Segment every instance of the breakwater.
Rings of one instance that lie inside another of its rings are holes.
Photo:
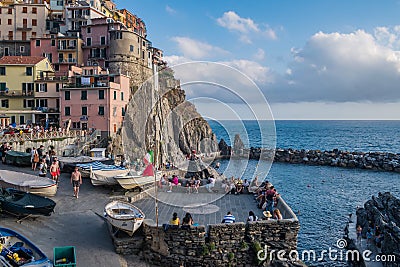
[[[284,163],[326,166],[349,168],[367,169],[372,170],[394,172],[400,173],[400,154],[385,152],[356,152],[344,151],[337,149],[329,150],[300,150],[289,148],[266,149],[253,147],[249,148],[245,148],[239,139],[235,137],[235,142],[233,147],[228,146],[222,139],[219,144],[220,153],[221,157],[230,158],[230,157],[245,158],[259,160],[258,159]]]

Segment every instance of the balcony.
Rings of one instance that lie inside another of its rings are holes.
[[[71,58],[65,59],[60,58],[58,61],[58,63],[63,64],[76,64],[76,60],[75,58]]]
[[[79,14],[77,15],[76,15],[70,19],[77,21],[75,20],[87,20],[91,17],[88,15]]]
[[[39,77],[35,80],[38,81],[53,81],[68,82],[68,76],[45,76],[43,77]]]
[[[86,84],[73,84],[75,83],[70,84],[66,84],[60,89],[64,89],[69,88],[67,89],[76,88],[108,88],[110,86],[110,82],[104,81],[100,81],[96,83]]]
[[[32,27],[27,25],[28,24],[24,24],[21,26],[22,25],[17,26],[17,30],[26,31],[31,31],[32,29]]]
[[[59,46],[57,47],[59,51],[66,50],[76,50],[76,46]]]
[[[0,98],[16,98],[33,97],[34,95],[34,91],[30,91],[26,92],[14,90],[1,90],[0,93]]]
[[[32,110],[42,111],[40,112],[44,113],[60,113],[60,110],[57,108],[41,107],[32,107]]]

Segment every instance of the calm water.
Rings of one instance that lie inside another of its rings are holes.
[[[300,211],[299,219],[301,224],[298,248],[300,252],[306,249],[314,249],[318,251],[335,246],[337,240],[342,237],[345,224],[349,213],[355,214],[355,208],[361,205],[373,195],[379,192],[389,191],[400,198],[400,174],[392,173],[326,167],[284,164],[274,163],[267,175],[268,166],[253,160],[248,163],[244,170],[243,178],[251,179],[254,174],[254,169],[258,167],[257,173],[263,175],[275,185],[286,201],[295,212]],[[278,121],[276,125],[277,139],[277,147],[304,149],[333,149],[365,151],[381,151],[400,152],[400,143],[397,135],[400,131],[400,121]],[[228,140],[229,133],[234,135],[235,128],[240,128],[236,122],[209,123],[218,137]],[[261,142],[260,131],[255,122],[249,121],[245,123],[249,138],[249,144],[253,146],[267,145],[269,141]],[[227,171],[227,175],[235,174],[242,162],[235,162],[223,161],[220,166]],[[345,262],[307,262],[312,266],[346,266]],[[222,124],[229,130],[220,129]],[[264,167],[265,171],[260,170]]]

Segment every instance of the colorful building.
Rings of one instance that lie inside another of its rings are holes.
[[[70,73],[70,83],[61,88],[61,105],[63,109],[61,113],[61,121],[65,123],[71,118],[71,129],[96,129],[101,131],[103,137],[112,136],[121,128],[125,114],[126,108],[130,97],[129,78],[121,74],[110,74],[98,66],[89,66],[81,68],[72,67]]]
[[[59,100],[59,93],[55,92],[47,85],[45,78],[55,73],[48,59],[44,57],[22,56],[5,56],[0,59],[0,114],[5,115],[10,118],[10,123],[22,124],[37,123],[46,124],[46,119],[53,118],[58,118],[57,110],[59,106],[58,98]]]

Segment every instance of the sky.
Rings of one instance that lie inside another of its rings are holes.
[[[193,101],[201,114],[210,113],[210,117],[221,119],[236,119],[230,112],[221,112],[218,102],[231,107],[244,118],[251,119],[250,115],[240,110],[243,104],[260,113],[272,111],[272,116],[277,119],[400,119],[400,1],[356,0],[316,0],[214,1],[168,1],[154,0],[138,1],[116,0],[117,8],[126,8],[143,19],[147,25],[148,38],[154,46],[163,50],[165,59],[170,66],[187,62],[214,62],[218,65],[191,64],[176,69],[175,74],[180,78],[189,100]],[[191,85],[190,81],[201,79],[210,84],[201,86]],[[217,83],[232,89],[227,91],[210,83]],[[236,69],[237,73],[228,71],[226,67]],[[250,79],[254,84],[241,81]],[[237,92],[236,98],[232,96],[232,91]],[[200,77],[194,77],[194,73],[198,73]],[[255,93],[258,89],[262,94]]]

